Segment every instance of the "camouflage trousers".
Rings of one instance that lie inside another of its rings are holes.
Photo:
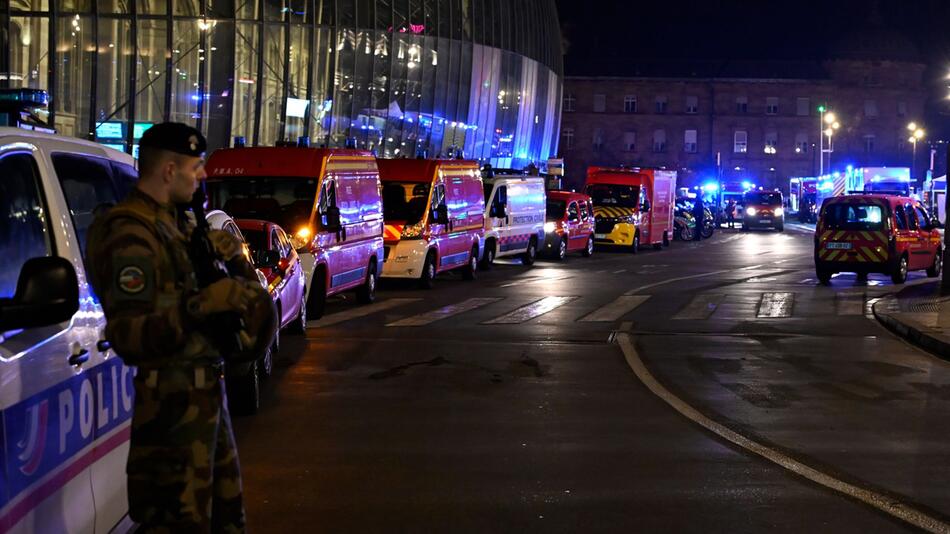
[[[131,440],[127,469],[130,518],[141,525],[138,532],[153,533],[237,533],[246,531],[239,465],[227,407],[223,378],[209,367],[201,372],[187,366],[151,371],[139,371],[135,379],[135,407],[132,421]]]

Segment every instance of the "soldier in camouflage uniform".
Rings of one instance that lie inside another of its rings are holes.
[[[216,252],[231,265],[238,264],[244,277],[225,278],[198,290],[187,246],[191,226],[176,205],[189,202],[204,172],[203,159],[206,143],[199,131],[180,123],[163,123],[150,128],[140,140],[140,182],[127,198],[96,220],[89,232],[87,255],[91,264],[91,282],[100,299],[107,319],[106,337],[126,364],[137,367],[130,448],[127,466],[130,517],[140,524],[143,532],[243,532],[245,528],[240,471],[226,400],[222,370],[222,355],[201,330],[208,317],[225,312],[245,314],[263,297],[271,302],[242,253],[241,243],[225,231],[212,231],[210,237]],[[253,331],[241,333],[243,338],[255,335]]]

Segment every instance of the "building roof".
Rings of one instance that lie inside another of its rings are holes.
[[[634,78],[641,77],[645,78],[728,79],[755,79],[822,80],[831,79],[819,61],[778,61],[756,60],[637,60],[617,58],[605,59],[596,61],[589,61],[568,72],[568,76],[598,76]]]

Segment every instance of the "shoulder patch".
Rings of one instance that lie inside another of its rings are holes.
[[[117,299],[150,300],[154,293],[154,269],[146,258],[128,257],[114,257],[114,294]]]

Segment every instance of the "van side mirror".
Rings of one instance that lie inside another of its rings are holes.
[[[433,211],[435,222],[438,224],[448,224],[448,211],[446,205],[442,204],[434,209]]]
[[[341,221],[341,216],[340,209],[336,206],[328,207],[325,216],[325,225],[328,230],[334,231],[338,229],[342,226]]]
[[[72,264],[66,259],[59,257],[38,257],[27,260],[21,269],[13,298],[0,298],[0,332],[51,325],[69,320],[79,308],[79,292],[77,276]]]

